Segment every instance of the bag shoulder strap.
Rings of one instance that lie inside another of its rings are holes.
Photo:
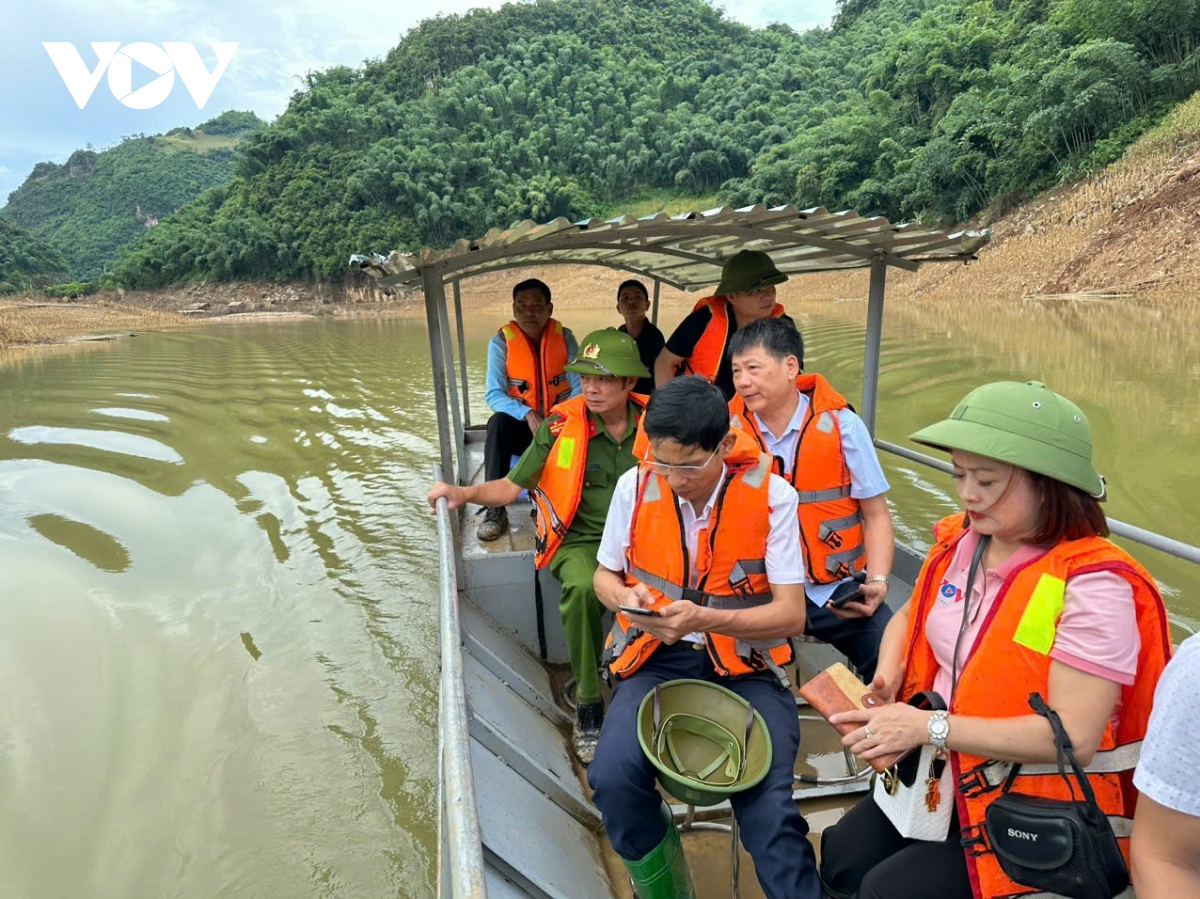
[[[1056,750],[1058,773],[1067,783],[1074,799],[1074,787],[1066,770],[1066,764],[1069,764],[1076,780],[1079,784],[1085,800],[1088,805],[1099,808],[1087,774],[1079,763],[1073,751],[1073,744],[1058,714],[1048,706],[1039,692],[1030,693],[1028,702],[1033,711],[1040,716],[1046,718],[1052,729]],[[1011,789],[1022,766],[1018,763],[1013,765],[1001,791],[1006,794]]]

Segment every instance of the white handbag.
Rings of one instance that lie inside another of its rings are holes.
[[[952,772],[947,755],[931,745],[926,745],[903,758],[885,772],[876,775],[873,796],[875,802],[902,837],[928,841],[941,841],[947,839],[954,806],[954,794],[951,780]],[[909,700],[909,704],[927,710],[945,709],[946,704],[936,692],[922,692]]]
[[[913,753],[883,774],[876,775],[873,796],[875,802],[902,837],[928,841],[941,841],[947,839],[954,806],[954,797],[951,783],[952,771],[947,758],[939,759],[941,771],[935,788],[928,783],[937,750],[931,746],[923,746],[919,754]],[[899,769],[911,768],[915,776],[909,785],[902,782]],[[934,805],[932,812],[928,805]]]

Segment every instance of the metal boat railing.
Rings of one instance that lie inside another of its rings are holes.
[[[464,681],[453,520],[444,497],[436,503],[439,563],[439,646],[441,662],[439,701],[438,895],[444,899],[487,899],[482,844],[472,769]],[[443,480],[442,466],[434,465],[434,479]]]
[[[483,849],[474,789],[463,678],[462,643],[458,604],[458,565],[452,517],[443,499],[437,505],[440,594],[439,639],[441,654],[440,708],[439,713],[438,896],[459,899],[486,899]],[[433,373],[433,402],[438,424],[440,465],[434,467],[435,478],[462,484],[467,482],[464,426],[471,426],[470,401],[460,281],[464,274],[444,261],[420,266]],[[860,414],[879,449],[943,472],[952,471],[947,462],[878,438],[875,432],[887,267],[900,262],[877,253],[869,259],[870,275],[862,400]],[[1200,548],[1109,518],[1112,534],[1200,565]],[[452,285],[455,322],[452,336],[448,314],[446,284]],[[657,315],[661,282],[654,277],[654,319]]]
[[[1195,564],[1200,565],[1200,548],[1112,518],[1107,518],[1110,532],[1115,535]],[[878,448],[901,457],[936,469],[948,473],[952,473],[952,466],[947,462],[907,448],[876,438],[873,443]]]

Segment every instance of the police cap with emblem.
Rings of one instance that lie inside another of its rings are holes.
[[[604,376],[645,378],[651,375],[641,361],[636,342],[627,334],[612,327],[592,332],[585,337],[574,360],[566,366],[566,370],[577,373]]]

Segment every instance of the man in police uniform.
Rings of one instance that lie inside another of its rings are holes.
[[[765,317],[781,318],[794,328],[795,324],[776,300],[776,286],[789,278],[779,271],[766,253],[743,249],[725,262],[715,295],[698,300],[692,312],[676,327],[654,364],[655,383],[659,388],[678,373],[699,375],[719,387],[728,401],[734,394],[729,343],[737,330]]]
[[[577,358],[566,369],[581,376],[583,394],[556,405],[539,425],[530,446],[507,476],[464,488],[437,482],[427,498],[432,506],[443,495],[453,509],[467,502],[491,506],[513,503],[523,488],[529,490],[537,510],[536,568],[548,567],[562,585],[560,609],[577,690],[573,746],[582,765],[591,763],[604,715],[598,676],[604,608],[597,600],[593,585],[597,551],[618,476],[636,465],[633,447],[645,398],[631,392],[638,378],[648,376],[632,337],[611,328],[588,334]]]
[[[729,344],[736,395],[729,405],[735,426],[750,432],[763,451],[776,458],[776,471],[794,487],[799,499],[800,539],[805,561],[806,633],[832,645],[848,657],[867,684],[874,676],[884,629],[893,613],[885,603],[894,551],[894,530],[885,494],[889,488],[868,430],[843,397],[819,374],[802,375],[804,346],[797,330],[776,319],[762,319],[735,333]]]

